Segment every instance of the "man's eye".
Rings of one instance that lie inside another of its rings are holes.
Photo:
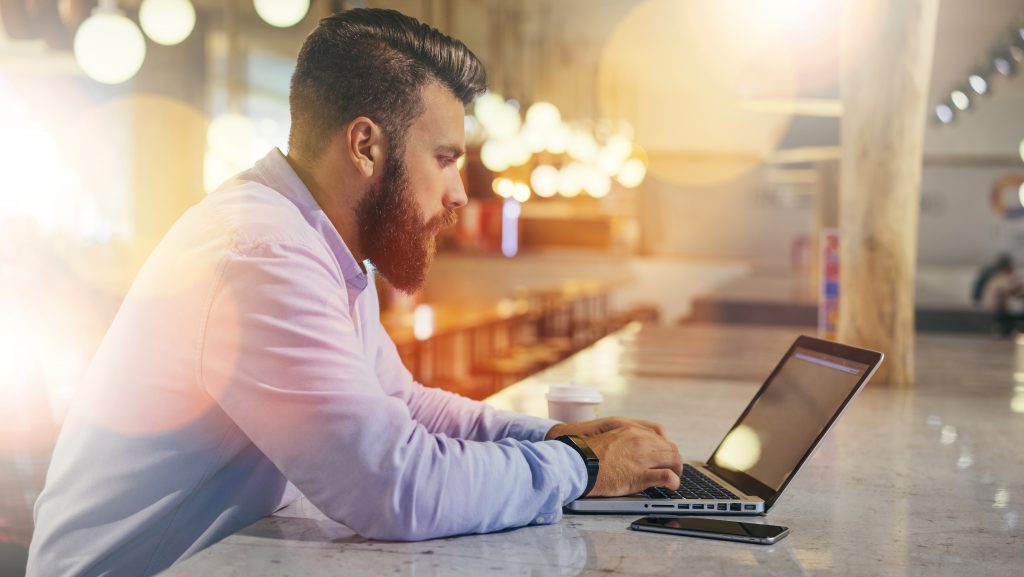
[[[443,167],[449,166],[455,163],[456,159],[452,157],[438,157],[439,164]]]

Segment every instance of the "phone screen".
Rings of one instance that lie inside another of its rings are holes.
[[[711,537],[731,538],[745,540],[775,540],[788,531],[788,527],[703,518],[660,516],[648,516],[637,520],[633,523],[634,529],[656,529],[660,532],[677,532],[689,534],[701,533]]]

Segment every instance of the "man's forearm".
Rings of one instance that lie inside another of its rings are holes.
[[[511,438],[523,441],[541,441],[558,422],[517,413],[497,410],[482,402],[473,400],[442,390],[412,383],[407,401],[412,417],[434,433],[442,433],[454,438],[477,441],[494,441],[506,438]]]

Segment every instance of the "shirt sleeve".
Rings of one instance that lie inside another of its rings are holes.
[[[384,387],[390,394],[402,398],[409,408],[412,418],[422,424],[432,433],[441,433],[456,438],[479,441],[494,441],[506,438],[512,438],[525,441],[543,441],[547,433],[558,421],[495,409],[483,402],[475,401],[447,391],[422,385],[416,381],[404,365],[393,341],[380,323],[376,303],[371,303],[366,330],[374,331],[374,342],[380,343],[375,355],[375,371]]]
[[[525,415],[508,411],[497,410],[482,402],[472,400],[450,392],[412,382],[410,388],[407,402],[414,418],[432,431],[439,432],[458,438],[473,440],[498,440],[504,438],[512,438],[527,441],[543,441],[547,433],[558,421]]]
[[[265,242],[229,252],[221,264],[200,339],[198,379],[218,405],[293,484],[325,514],[367,537],[394,540],[418,540],[458,534],[489,532],[533,523],[551,523],[560,518],[562,505],[581,495],[587,481],[584,465],[572,449],[558,442],[527,442],[512,437],[493,442],[460,439],[432,430],[414,418],[405,400],[385,393],[364,353],[357,325],[353,322],[343,280],[321,250],[285,242]],[[460,430],[437,412],[456,410],[457,403],[428,401],[429,410],[420,410],[437,429]],[[489,425],[466,426],[470,436],[486,438]]]

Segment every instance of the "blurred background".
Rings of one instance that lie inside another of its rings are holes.
[[[872,49],[879,27],[850,21],[841,0],[420,0],[365,2],[306,0],[1,0],[0,16],[0,542],[27,544],[31,531],[31,506],[42,483],[50,448],[82,374],[142,262],[185,209],[276,146],[287,150],[289,80],[298,48],[321,16],[359,6],[396,8],[464,41],[486,63],[491,91],[466,111],[468,154],[462,168],[471,201],[444,237],[426,287],[417,295],[401,295],[380,282],[383,320],[419,380],[481,399],[631,323],[785,325],[834,335],[836,235],[844,113],[841,60]],[[971,302],[977,271],[1003,254],[1024,259],[1024,80],[1024,2],[1017,0],[945,0],[939,7],[927,85],[917,227],[914,289],[917,329],[992,338],[992,313]],[[857,112],[885,120],[885,107]],[[893,55],[893,74],[902,75],[900,57]]]

